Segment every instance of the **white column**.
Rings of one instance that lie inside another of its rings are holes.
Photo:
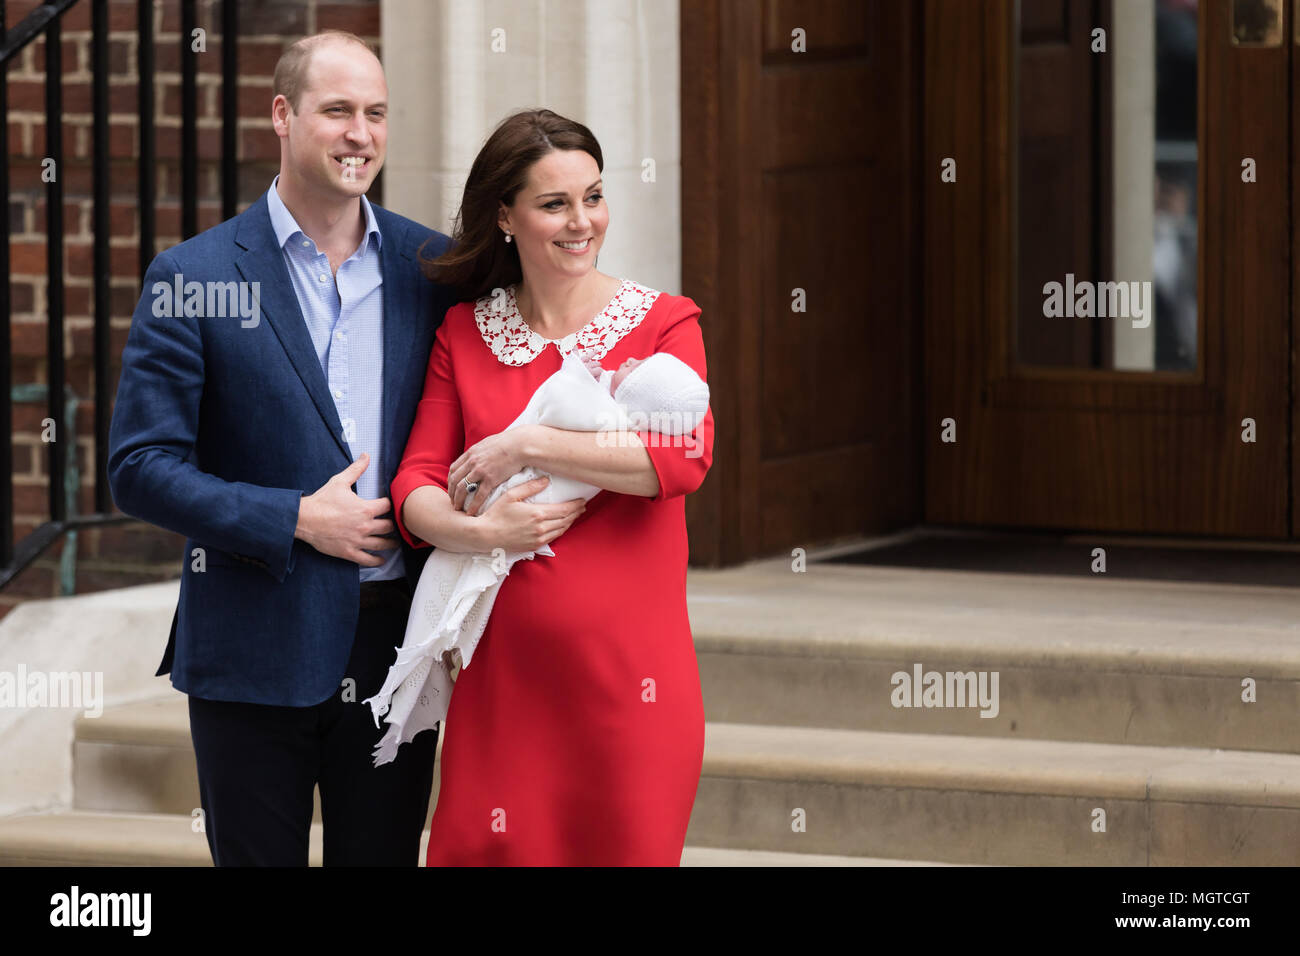
[[[681,292],[679,45],[677,0],[381,0],[383,54],[392,106],[385,180],[386,206],[448,234],[471,163],[494,126],[518,109],[545,107],[587,125],[600,143],[605,158],[604,179],[611,221],[599,264],[601,271],[669,292]]]
[[[1114,280],[1151,282],[1153,270],[1155,185],[1155,27],[1154,0],[1126,0],[1113,6],[1113,26],[1109,37],[1113,58],[1113,228]],[[1131,321],[1115,320],[1114,325],[1114,368],[1122,370],[1153,370],[1155,366],[1155,321],[1143,329],[1133,329]]]

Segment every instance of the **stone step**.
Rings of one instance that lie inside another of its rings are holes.
[[[1247,750],[1300,754],[1300,598],[1288,588],[940,571],[809,563],[805,572],[793,572],[787,559],[716,571],[693,568],[688,578],[689,611],[699,662],[707,721],[715,722]],[[982,718],[979,707],[895,707],[893,674],[913,674],[918,663],[924,672],[998,672],[997,715]],[[1256,703],[1243,703],[1243,680],[1253,679]]]
[[[58,813],[12,816],[0,820],[0,866],[211,866],[211,858],[205,835],[192,829],[192,817],[179,814],[147,814],[72,811]],[[310,864],[320,866],[322,834],[320,824],[314,824],[311,833]]]
[[[706,728],[706,759],[687,838],[689,845],[993,865],[1297,865],[1300,861],[1300,757],[1290,754],[960,736],[710,723]],[[1099,809],[1104,812],[1105,832],[1093,832]],[[796,833],[792,824],[800,810],[806,831]]]
[[[211,866],[211,860],[204,834],[192,831],[190,818],[174,814],[136,814],[75,811],[53,814],[19,816],[0,819],[0,866]],[[717,867],[748,866],[775,867],[800,866],[910,866],[943,865],[902,860],[855,858],[826,855],[692,847],[685,847],[681,860],[683,866]],[[322,832],[319,824],[312,826],[309,865],[321,866]],[[428,832],[419,852],[423,861]]]
[[[11,816],[0,820],[0,866],[211,866],[211,857],[205,835],[193,829],[193,818],[182,814],[68,811],[55,813]],[[311,825],[309,841],[309,866],[322,866],[323,830],[319,821]],[[419,848],[422,861],[427,841],[427,830]]]
[[[847,857],[1005,865],[1070,863],[1134,865],[1160,861],[1173,865],[1300,863],[1300,757],[1289,754],[756,725],[708,723],[704,767],[687,841],[690,846]],[[106,710],[101,719],[83,719],[77,727],[77,809],[173,814],[188,820],[198,798],[182,698]],[[807,832],[791,831],[794,808],[807,812]],[[1092,832],[1093,809],[1106,810],[1106,833]]]
[[[99,718],[79,717],[75,723],[72,809],[88,811],[191,815],[200,805],[195,758],[189,729],[187,700],[184,694],[174,693],[166,697],[107,708]],[[314,823],[321,823],[319,789],[314,793]],[[431,801],[436,799],[438,784],[436,773]]]
[[[73,749],[73,810],[145,814],[178,814],[188,818],[200,805],[195,758],[189,731],[187,698],[177,692],[164,698],[106,708],[100,718],[79,717],[75,725]]]
[[[688,846],[684,848],[681,860],[681,866],[704,867],[876,867],[953,866],[959,864],[952,864],[921,861],[782,852]]]

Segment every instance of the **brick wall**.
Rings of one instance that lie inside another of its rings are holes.
[[[325,29],[347,29],[379,45],[379,1],[276,0],[240,3],[239,84],[234,92],[221,88],[220,2],[199,0],[197,25],[207,31],[206,51],[198,55],[199,229],[219,223],[222,96],[239,96],[239,197],[241,210],[263,193],[278,169],[280,147],[269,120],[272,72],[283,47],[302,35]],[[76,459],[81,476],[78,514],[94,508],[92,322],[91,41],[89,0],[83,0],[63,15],[63,162],[58,171],[64,189],[66,381],[80,399],[75,422]],[[15,385],[46,382],[46,209],[41,172],[45,146],[44,99],[44,39],[31,44],[10,64],[7,109],[10,166],[9,225],[11,243],[12,329],[9,347]],[[109,78],[111,177],[110,237],[113,389],[120,355],[139,293],[137,168],[138,154],[136,0],[110,0]],[[156,249],[160,251],[180,241],[180,4],[175,0],[154,0],[156,143]],[[138,523],[78,533],[77,591],[89,591],[175,577],[180,573],[183,538]],[[14,403],[14,536],[20,540],[48,518],[46,448],[40,437],[46,403]],[[0,594],[0,617],[23,598],[58,594],[58,562],[65,543],[59,541]],[[39,0],[9,0],[6,12],[10,29],[38,5]]]

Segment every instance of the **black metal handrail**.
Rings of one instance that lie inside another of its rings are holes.
[[[7,76],[9,62],[28,44],[44,36],[46,57],[45,135],[47,157],[54,160],[55,175],[46,183],[47,292],[47,414],[54,424],[54,440],[47,443],[50,518],[15,546],[12,435],[11,305],[10,234],[0,246],[0,343],[4,344],[4,360],[0,362],[0,537],[0,589],[60,536],[77,528],[129,520],[113,510],[107,475],[107,454],[112,395],[109,378],[111,295],[108,87],[108,0],[52,0],[37,7],[12,29],[8,29],[4,1],[0,0],[0,101],[7,113],[0,125],[0,192],[9,195]],[[76,494],[68,494],[70,472],[65,440],[70,433],[64,353],[65,334],[63,192],[61,16],[79,2],[90,2],[92,16],[93,326],[95,514],[76,516]],[[152,0],[137,0],[139,147],[139,280],[156,254],[156,143],[154,117],[154,5]],[[196,0],[181,0],[181,207],[183,239],[198,232],[197,55],[191,43],[196,21]],[[238,0],[224,0],[222,7],[222,217],[234,216],[237,206],[237,97]]]

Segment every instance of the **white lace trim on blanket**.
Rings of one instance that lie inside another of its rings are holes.
[[[529,328],[518,309],[513,285],[503,290],[503,295],[481,297],[475,304],[475,321],[482,337],[498,360],[507,365],[520,366],[529,363],[549,345],[554,344],[563,356],[577,347],[587,351],[597,360],[602,359],[622,338],[641,323],[661,293],[624,279],[619,290],[604,309],[583,328],[560,339],[548,339]]]

